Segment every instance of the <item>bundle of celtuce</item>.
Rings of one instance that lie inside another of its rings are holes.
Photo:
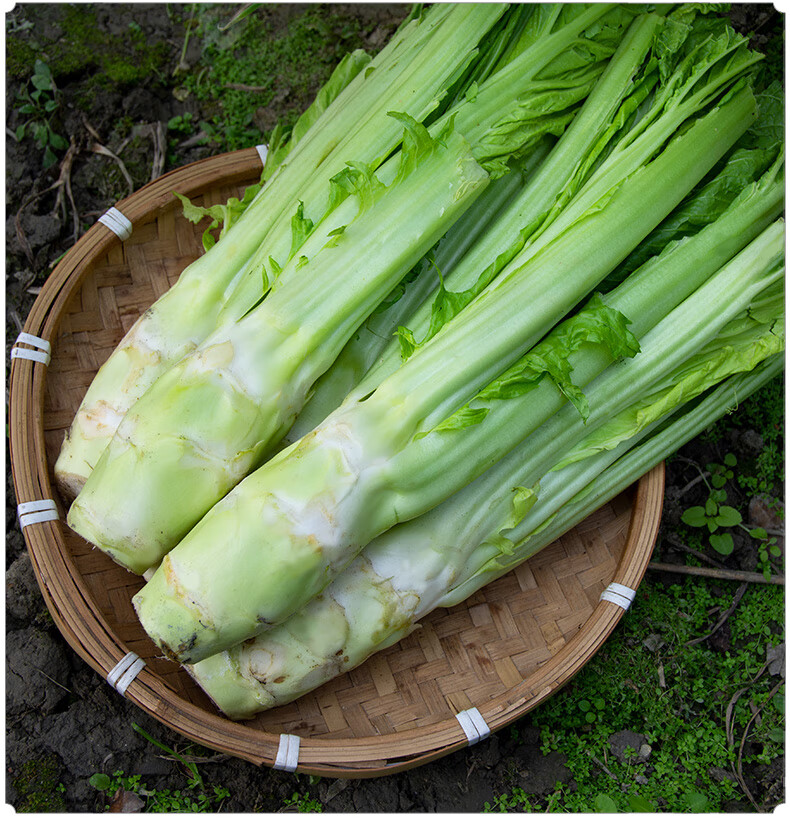
[[[405,635],[432,608],[454,604],[557,537],[778,371],[783,347],[783,107],[777,85],[754,94],[752,69],[760,59],[712,8],[555,4],[479,9],[478,31],[443,74],[430,66],[431,90],[397,106],[376,87],[382,121],[401,125],[402,141],[366,138],[352,164],[348,148],[305,173],[295,160],[324,141],[322,124],[336,125],[353,97],[378,71],[362,70],[307,129],[273,156],[274,174],[204,258],[225,250],[230,267],[203,296],[184,343],[168,342],[133,393],[120,376],[117,422],[68,516],[73,528],[127,567],[150,578],[133,600],[144,628],[165,654],[185,664],[222,710],[236,718],[297,697]],[[477,7],[439,6],[403,27],[376,67],[413,80],[421,75],[433,34],[452,24],[459,40]],[[186,273],[170,293],[190,292]]]
[[[515,153],[525,154],[543,134],[567,122],[569,109],[585,94],[603,69],[598,41],[581,40],[580,56],[567,51],[593,23],[596,38],[612,41],[612,27],[600,24],[606,8],[592,5],[544,36],[522,47],[498,70],[427,128],[407,113],[388,113],[405,130],[399,152],[379,166],[376,156],[338,171],[325,185],[331,199],[325,213],[312,223],[300,206],[290,252],[276,258],[265,239],[235,294],[247,295],[250,284],[260,293],[262,268],[268,292],[263,299],[248,298],[232,317],[223,311],[214,329],[194,351],[166,371],[127,413],[69,512],[69,523],[80,534],[138,574],[157,563],[221,497],[262,461],[294,420],[316,379],[327,370],[354,332],[482,192]],[[129,483],[145,484],[145,489],[128,494]],[[253,204],[231,230],[232,234],[257,204]],[[222,241],[206,253],[209,258],[223,245]],[[174,493],[180,496],[178,504],[168,501]]]
[[[596,41],[605,59],[608,40],[618,38],[618,24],[605,24],[614,14],[605,6],[572,13],[533,14],[501,4],[439,5],[423,16],[407,20],[383,51],[372,60],[361,50],[354,53],[341,63],[313,105],[295,126],[288,144],[272,149],[260,187],[247,193],[240,217],[227,213],[221,242],[185,270],[174,287],[160,298],[132,328],[94,379],[70,429],[54,471],[60,487],[69,497],[78,494],[129,408],[169,368],[201,343],[213,331],[222,312],[229,321],[243,315],[266,291],[261,271],[283,266],[310,231],[310,220],[324,217],[337,197],[332,182],[349,160],[364,160],[374,169],[398,148],[403,130],[389,115],[390,111],[406,112],[416,120],[427,123],[439,117],[457,97],[481,83],[521,40],[537,41],[554,32],[551,51],[576,50],[579,32],[599,19],[602,27]]]

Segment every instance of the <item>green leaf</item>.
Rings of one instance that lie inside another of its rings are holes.
[[[719,507],[716,520],[720,526],[731,527],[740,524],[742,521],[742,514],[736,509],[727,505],[723,505]]]
[[[726,556],[727,555],[731,554],[734,549],[734,544],[732,536],[728,533],[722,534],[712,534],[709,541],[711,545],[718,553]]]
[[[25,134],[26,124],[28,123],[22,123],[16,130],[15,134],[18,141],[20,141],[24,138]]]
[[[495,534],[485,540],[486,543],[498,549],[500,553],[506,556],[512,556],[515,551],[515,544],[509,539],[501,534]]]
[[[310,235],[314,227],[313,221],[304,215],[304,205],[300,200],[297,209],[291,220],[291,228],[292,238],[291,249],[289,255],[289,260],[293,257]]]
[[[49,142],[50,146],[59,150],[65,150],[68,146],[67,141],[61,136],[50,129],[49,132]]]
[[[711,498],[708,498],[705,505],[705,512],[707,516],[715,516],[717,512],[718,508],[718,503]]]
[[[52,89],[53,82],[50,76],[38,75],[37,74],[32,76],[31,81],[37,90],[47,91]]]
[[[104,791],[108,790],[111,784],[110,776],[102,773],[95,773],[88,779],[88,783],[94,788],[100,791]]]
[[[683,513],[681,518],[684,523],[692,527],[702,527],[707,524],[707,520],[704,507],[699,506],[694,506],[689,508]]]
[[[603,794],[598,794],[595,799],[594,806],[595,811],[599,813],[609,814],[618,812],[617,806],[610,796]]]
[[[556,327],[547,337],[502,375],[482,390],[476,397],[480,400],[495,400],[519,397],[534,389],[547,374],[586,421],[589,415],[589,409],[583,391],[571,381],[572,365],[569,358],[585,344],[600,344],[606,346],[615,360],[635,356],[640,350],[638,341],[628,329],[629,321],[623,314],[605,304],[600,294],[595,294],[582,310]]]
[[[35,141],[39,144],[40,147],[45,147],[47,143],[47,126],[43,123],[34,123],[32,127]]]
[[[48,77],[51,78],[51,69],[44,61],[40,59],[36,59],[34,66],[34,74],[44,77]]]
[[[535,504],[538,498],[538,493],[537,489],[518,486],[512,489],[514,494],[513,501],[513,518],[510,527],[514,527],[520,523],[528,512]]]
[[[653,803],[637,795],[628,798],[628,804],[633,812],[650,813],[656,812]]]
[[[727,479],[722,475],[717,473],[717,474],[712,475],[711,482],[715,488],[720,488],[726,485]]]
[[[768,536],[766,530],[763,528],[752,528],[749,532],[751,537],[755,539],[762,540],[767,540]]]
[[[688,792],[682,796],[682,800],[689,812],[696,813],[700,813],[705,812],[709,804],[709,800],[706,795],[696,792]]]
[[[768,738],[773,742],[781,744],[784,740],[785,736],[783,728],[774,728],[767,732]]]
[[[195,204],[187,197],[175,191],[174,195],[181,201],[183,214],[186,219],[193,223],[197,223],[205,217],[210,216],[210,211],[204,207]]]
[[[215,223],[210,225],[203,233],[201,238],[204,249],[207,253],[216,243],[216,240],[212,234],[211,235],[211,230],[216,227],[217,223]]]
[[[282,268],[278,262],[274,258],[270,256],[269,259],[269,266],[273,277],[275,281],[282,271]]]
[[[416,169],[422,159],[432,152],[438,141],[432,137],[424,126],[406,113],[390,111],[387,115],[397,120],[403,125],[404,129],[399,167],[394,181],[399,181],[405,178]]]
[[[406,361],[414,352],[418,346],[418,344],[411,330],[403,326],[398,326],[396,333],[399,341],[401,357],[402,361]]]
[[[737,462],[736,458],[733,453],[729,453],[725,455],[724,462],[726,466],[731,467],[736,466]]]
[[[441,432],[444,431],[453,431],[466,428],[481,423],[489,413],[489,409],[485,408],[474,408],[470,406],[466,406],[457,411],[437,426],[433,431]],[[429,433],[422,433],[416,437],[422,437]]]

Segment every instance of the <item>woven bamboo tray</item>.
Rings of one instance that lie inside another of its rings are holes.
[[[207,206],[225,200],[259,178],[262,163],[256,149],[217,156],[167,174],[116,205],[133,226],[131,237],[124,241],[99,222],[63,257],[40,293],[24,330],[51,343],[50,363],[12,359],[10,381],[10,444],[12,468],[18,503],[52,498],[61,519],[26,525],[23,531],[40,587],[57,626],[75,651],[105,678],[130,651],[146,662],[123,695],[172,729],[204,745],[261,765],[275,766],[282,733],[300,737],[298,771],[321,776],[372,777],[407,769],[436,759],[470,743],[455,714],[476,707],[492,732],[512,722],[561,688],[598,650],[623,615],[623,608],[599,597],[612,581],[636,589],[642,578],[657,534],[663,499],[663,465],[654,469],[632,487],[524,565],[486,587],[457,607],[432,613],[415,633],[356,669],[295,702],[242,723],[221,716],[189,676],[175,664],[160,657],[136,619],[130,599],[143,583],[68,529],[63,504],[53,488],[52,470],[65,432],[94,373],[138,316],[177,279],[184,267],[201,254],[201,230],[183,219],[175,190]]]

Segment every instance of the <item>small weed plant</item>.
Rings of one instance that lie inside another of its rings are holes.
[[[21,141],[27,137],[33,138],[40,149],[44,151],[43,164],[46,169],[58,160],[57,151],[65,150],[68,146],[66,139],[57,132],[52,124],[59,108],[58,90],[49,66],[38,58],[35,62],[35,69],[28,85],[17,94],[18,113],[25,118],[15,130],[16,140]]]
[[[727,556],[734,552],[735,543],[730,529],[737,528],[759,543],[757,554],[761,570],[766,579],[771,578],[771,559],[779,558],[782,552],[778,545],[776,536],[772,536],[763,528],[744,524],[743,516],[739,510],[728,503],[727,485],[732,482],[737,461],[733,453],[728,453],[724,458],[723,463],[709,463],[705,471],[701,471],[700,476],[708,489],[708,495],[704,503],[687,508],[680,519],[689,527],[707,529],[709,545],[720,555]]]
[[[319,813],[323,812],[323,807],[320,801],[312,797],[308,791],[302,792],[294,792],[292,796],[285,800],[286,807],[295,809],[298,813]]]
[[[149,813],[207,813],[220,811],[224,800],[230,796],[229,790],[219,786],[206,786],[195,763],[190,761],[162,743],[154,739],[138,725],[134,724],[134,729],[150,742],[178,760],[187,772],[187,783],[185,789],[149,789],[142,781],[141,775],[124,775],[123,770],[117,770],[110,775],[99,773],[92,775],[88,782],[95,789],[104,793],[108,801],[105,806],[105,811],[110,808],[110,802],[120,790],[132,793],[145,802],[142,811]]]
[[[119,789],[133,793],[145,801],[144,813],[206,813],[219,811],[223,801],[229,796],[229,791],[223,787],[213,786],[207,789],[193,778],[188,778],[186,790],[156,789],[149,789],[142,782],[141,775],[124,776],[123,771],[119,770],[110,775],[98,773],[89,778],[90,785],[107,796],[108,801],[114,797]],[[105,811],[110,808],[109,801],[105,806]]]

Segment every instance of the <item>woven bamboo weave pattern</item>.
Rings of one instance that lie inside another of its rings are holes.
[[[301,736],[299,770],[314,774],[363,777],[389,773],[429,762],[468,743],[454,714],[476,706],[493,731],[506,725],[556,691],[594,654],[622,616],[623,610],[599,597],[612,580],[637,588],[657,531],[663,492],[663,470],[658,468],[541,553],[452,609],[434,611],[403,641],[293,703],[261,714],[249,722],[231,722],[220,715],[185,670],[158,655],[136,618],[130,599],[144,583],[77,536],[61,521],[28,527],[24,532],[42,590],[58,627],[77,652],[104,677],[127,652],[137,653],[147,665],[126,691],[127,697],[175,730],[205,745],[260,764],[273,765],[281,732]],[[25,328],[53,342],[49,368],[12,364],[11,425],[12,466],[19,502],[52,496],[66,512],[53,488],[53,467],[65,433],[95,372],[143,311],[175,282],[185,266],[202,253],[201,229],[184,220],[175,190],[206,206],[223,202],[259,177],[260,161],[255,151],[244,151],[196,164],[165,176],[118,204],[135,226],[125,243],[97,225],[67,254],[42,291]]]

